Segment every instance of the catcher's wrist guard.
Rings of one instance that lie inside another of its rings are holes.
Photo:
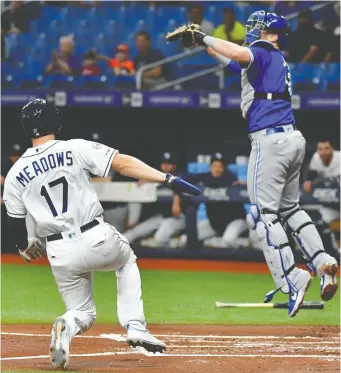
[[[194,36],[196,44],[196,45],[201,46],[206,46],[203,39],[207,35],[200,30],[194,30]]]

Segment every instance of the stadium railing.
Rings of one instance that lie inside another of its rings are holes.
[[[148,64],[143,66],[137,70],[136,75],[136,88],[138,91],[142,90],[142,83],[143,73],[147,70],[173,62],[183,60],[190,57],[206,51],[204,47],[199,47],[192,50],[188,49],[183,52],[166,58],[159,61]],[[224,71],[223,73],[224,66],[219,65],[215,65],[204,69],[198,72],[195,72],[184,77],[178,78],[165,83],[163,83],[154,87],[153,90],[160,90],[172,87],[184,82],[190,81],[190,80],[216,72],[219,74],[219,88],[222,89],[224,88]]]

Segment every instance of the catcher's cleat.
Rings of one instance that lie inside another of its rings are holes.
[[[53,368],[67,369],[69,362],[69,350],[70,338],[68,328],[65,321],[62,317],[58,317],[54,322],[51,334],[50,358]]]
[[[325,301],[328,301],[332,299],[336,292],[338,287],[337,278],[336,273],[337,275],[337,266],[336,262],[334,263],[328,263],[323,265],[321,269],[317,271],[318,274],[321,273],[320,278],[320,283],[321,299]]]
[[[312,279],[308,271],[300,270],[297,278],[294,284],[290,284],[289,302],[288,309],[288,315],[291,317],[295,317],[299,310],[304,300],[304,296],[310,285]]]
[[[126,342],[131,346],[135,348],[138,347],[142,347],[149,352],[156,353],[156,352],[163,353],[166,349],[165,343],[158,339],[153,336],[147,329],[143,330],[138,329],[133,326],[127,325],[127,335]]]

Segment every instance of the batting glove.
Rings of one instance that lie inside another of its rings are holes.
[[[38,238],[32,238],[28,239],[28,247],[24,250],[20,250],[19,248],[19,253],[24,260],[25,262],[29,264],[32,259],[38,260],[39,259],[46,255],[45,249],[44,248],[41,242]]]
[[[166,175],[165,186],[166,186],[172,189],[174,192],[179,193],[185,193],[196,196],[200,195],[201,193],[200,189],[190,183],[179,177],[169,174]]]

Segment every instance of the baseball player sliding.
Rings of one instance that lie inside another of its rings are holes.
[[[54,137],[61,129],[58,112],[54,105],[42,99],[35,99],[22,108],[22,124],[26,133],[32,140],[32,148],[28,149],[10,170],[5,181],[4,198],[9,220],[9,229],[21,256],[27,263],[44,255],[41,242],[36,238],[27,239],[25,217],[29,212],[36,224],[38,235],[46,238],[47,243],[46,252],[56,281],[67,310],[65,314],[57,318],[53,323],[50,351],[51,362],[54,368],[67,368],[69,364],[69,346],[73,337],[88,330],[93,324],[96,318],[96,311],[93,296],[93,271],[116,271],[118,292],[117,305],[119,322],[127,331],[127,343],[133,347],[140,346],[151,352],[163,352],[166,346],[163,342],[152,336],[146,328],[146,323],[141,296],[141,279],[135,256],[126,239],[113,226],[104,222],[102,217],[103,211],[89,177],[89,173],[99,176],[105,177],[111,168],[125,176],[164,184],[178,193],[185,192],[196,195],[200,194],[200,190],[180,178],[161,172],[130,156],[121,154],[116,150],[98,143],[77,139],[66,141],[59,141]]]
[[[310,268],[320,279],[322,300],[331,300],[337,289],[336,277],[337,265],[336,259],[325,253],[321,239],[313,223],[308,215],[299,205],[299,176],[304,157],[306,140],[296,126],[291,104],[292,91],[290,70],[282,51],[286,48],[287,38],[290,28],[284,17],[264,11],[257,11],[250,16],[246,25],[246,38],[243,46],[205,35],[197,25],[184,26],[166,35],[166,39],[171,42],[181,39],[185,47],[192,47],[199,45],[211,48],[217,53],[216,57],[227,65],[231,65],[235,71],[241,70],[242,97],[241,106],[243,117],[248,120],[249,136],[252,146],[248,170],[248,193],[252,204],[247,220],[249,227],[256,230],[262,241],[264,255],[277,288],[268,294],[266,300],[270,300],[278,290],[289,294],[289,305],[288,314],[292,317],[297,314],[311,281],[309,272],[296,267],[284,226],[289,227]]]

